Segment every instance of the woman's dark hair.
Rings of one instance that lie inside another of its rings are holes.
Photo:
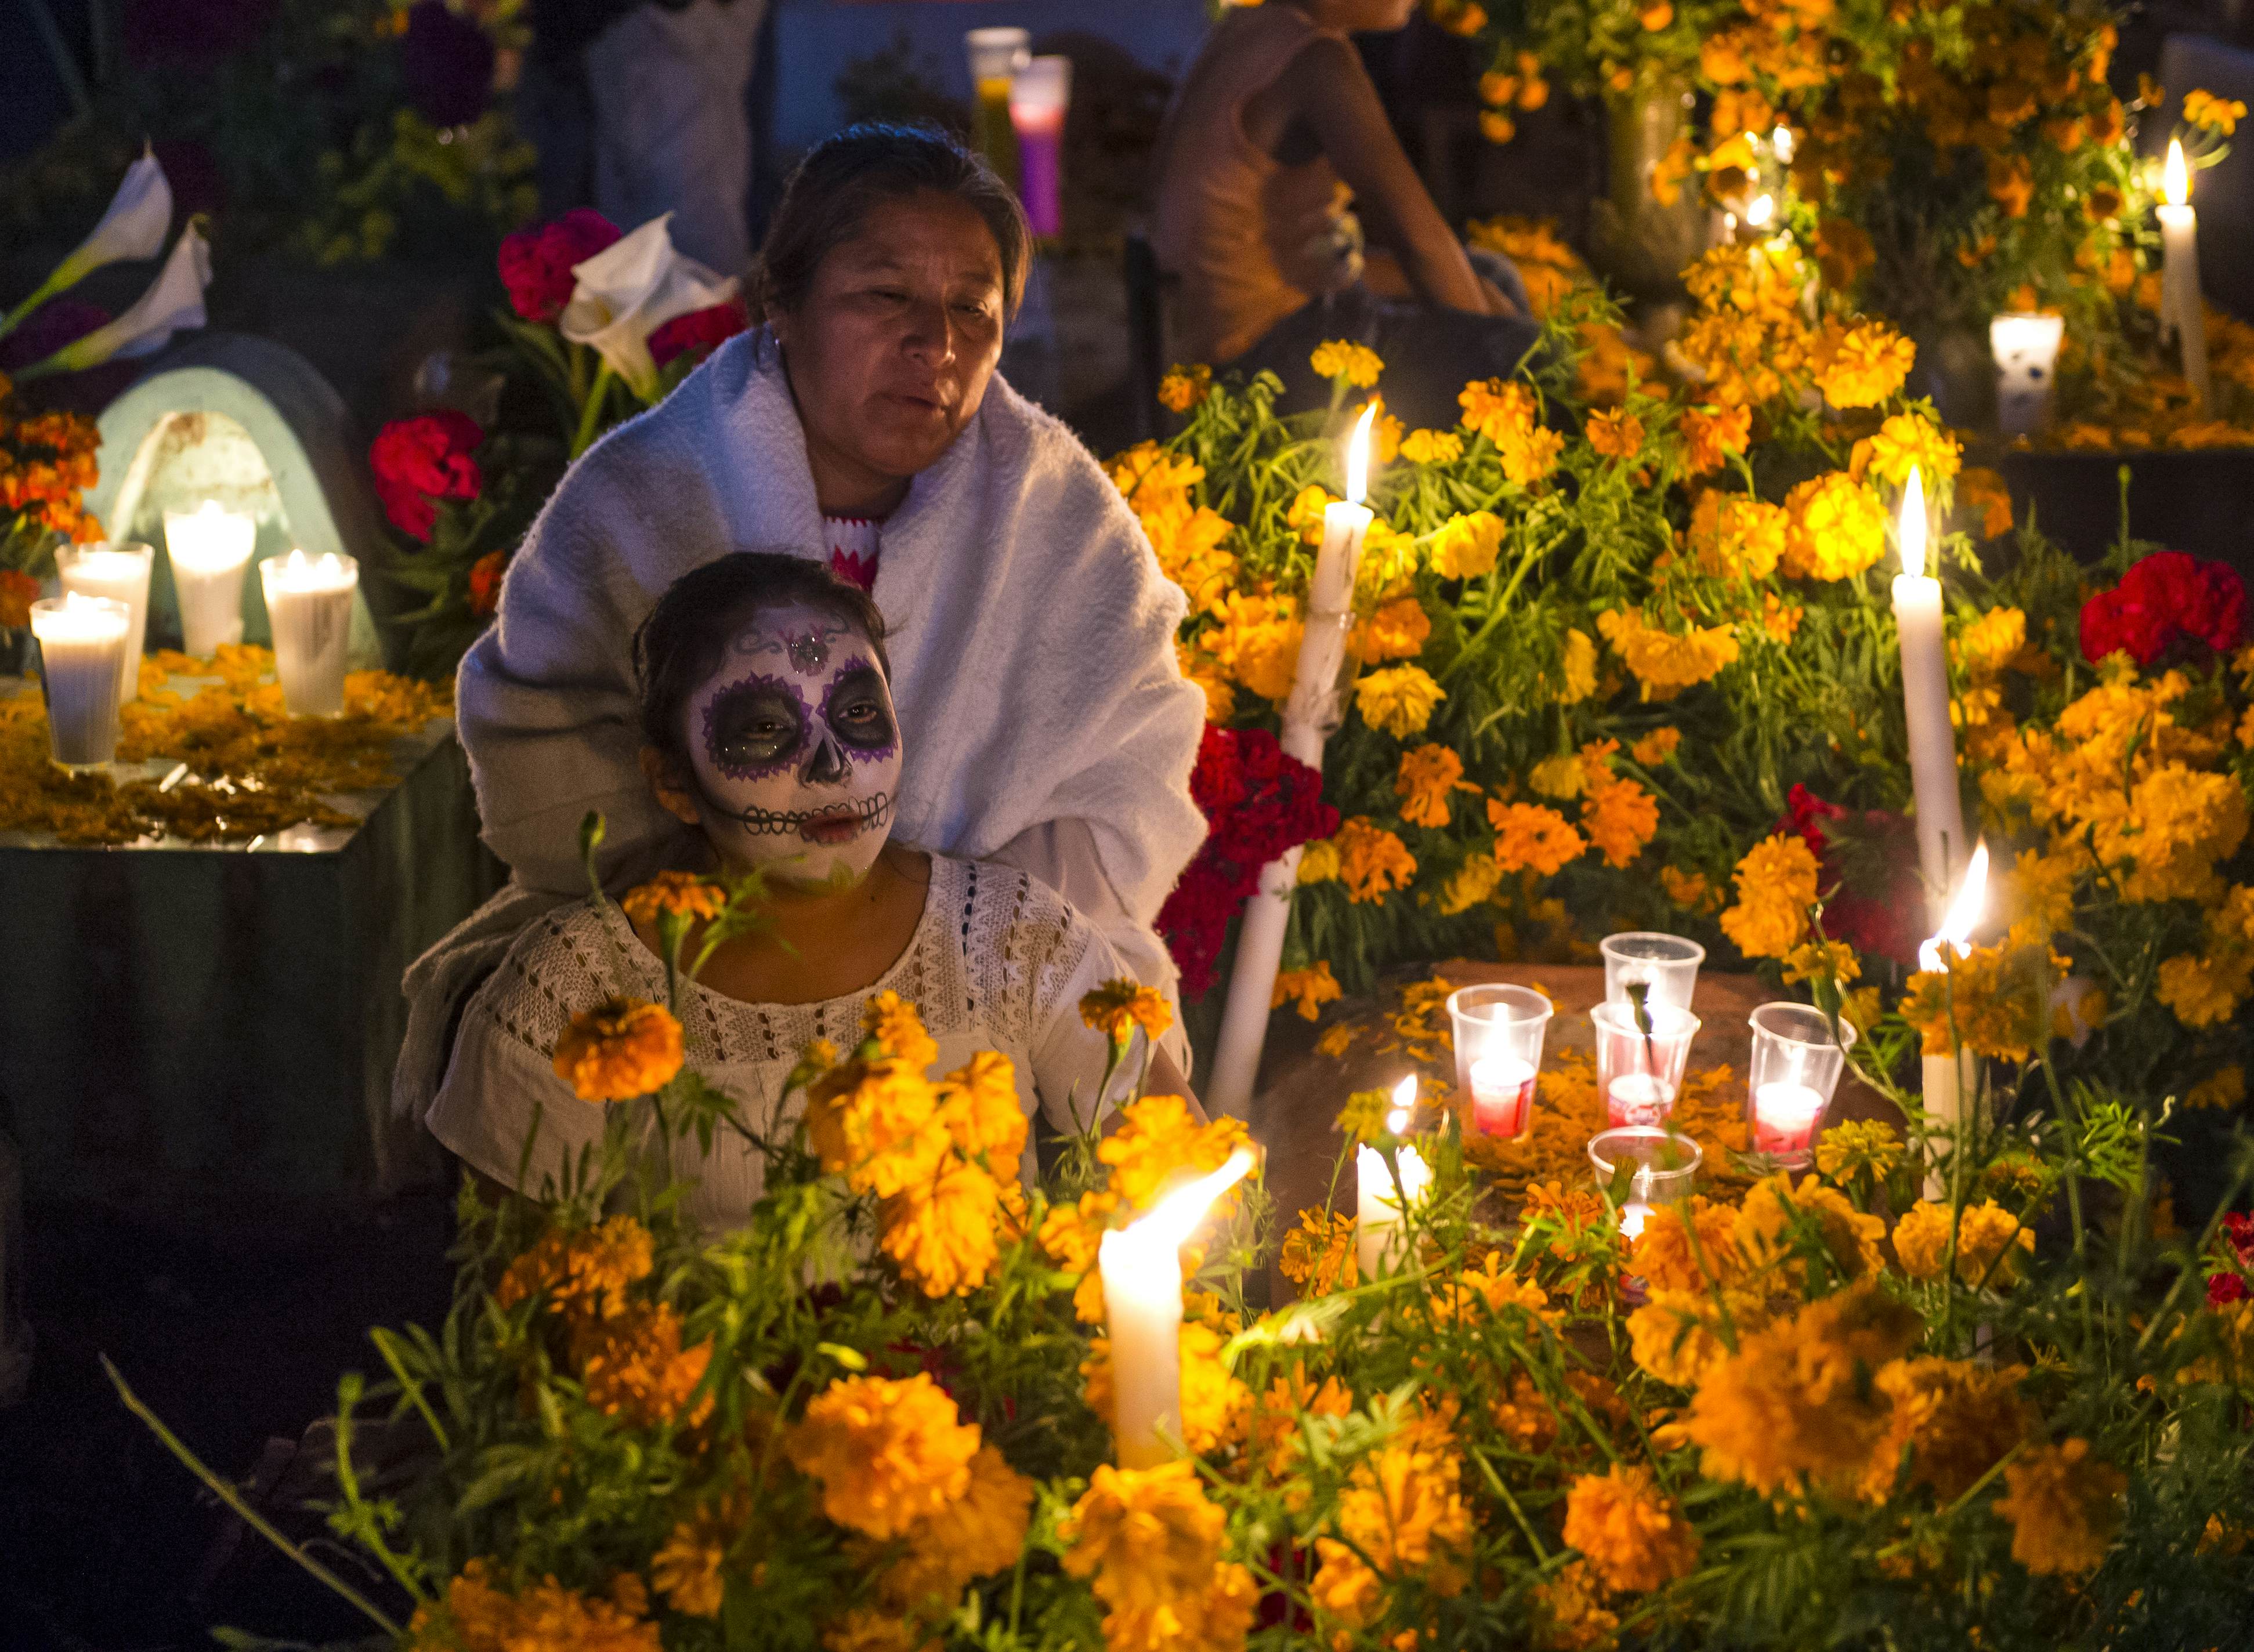
[[[860,232],[875,206],[929,191],[962,200],[979,214],[993,236],[1001,261],[1006,314],[1014,315],[1024,289],[1031,243],[1031,231],[1017,195],[979,156],[950,135],[935,128],[862,122],[821,142],[806,154],[788,178],[765,240],[756,281],[757,306],[762,318],[794,312],[804,303],[823,256]]]
[[[724,556],[681,577],[668,588],[635,632],[632,649],[644,740],[689,773],[682,712],[692,692],[720,667],[731,639],[749,618],[760,612],[793,605],[809,606],[865,633],[880,668],[890,680],[884,617],[868,595],[812,559],[780,551],[742,551]]]

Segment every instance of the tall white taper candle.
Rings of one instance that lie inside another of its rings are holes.
[[[1900,511],[1900,543],[1904,571],[1893,581],[1894,612],[1897,623],[1920,863],[1930,911],[1938,915],[1966,850],[1951,723],[1941,583],[1927,572],[1927,517],[1921,469],[1912,466]]]
[[[2180,343],[2182,374],[2202,407],[2209,403],[2211,388],[2198,259],[2196,213],[2189,203],[2189,176],[2180,139],[2171,139],[2164,174],[2164,202],[2157,210],[2163,236],[2164,262],[2160,320],[2165,328],[2174,328]]]
[[[1984,842],[1976,845],[1968,863],[1964,880],[1948,906],[1936,934],[1919,948],[1920,969],[1930,972],[1945,970],[1952,957],[1966,954],[1970,934],[1983,912],[1988,856]],[[1964,1095],[1977,1090],[1977,1073],[1969,1052],[1960,1047],[1947,1054],[1924,1054],[1922,1059],[1923,1110],[1931,1120],[1954,1132],[1963,1116]],[[1947,1197],[1946,1152],[1938,1153],[1925,1185],[1925,1198],[1937,1201]]]

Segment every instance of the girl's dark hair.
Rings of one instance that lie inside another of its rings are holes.
[[[806,606],[863,631],[871,641],[879,668],[890,678],[884,618],[869,596],[817,562],[794,554],[769,551],[741,551],[723,556],[682,576],[666,590],[634,634],[632,648],[643,738],[686,772],[688,762],[682,713],[691,694],[719,668],[733,634],[755,613],[795,604]]]
[[[930,191],[959,199],[976,210],[993,235],[1002,268],[1006,313],[1014,316],[1025,285],[1031,242],[1030,228],[1016,194],[978,155],[949,134],[931,127],[862,122],[822,141],[806,154],[788,178],[765,241],[756,279],[756,302],[761,318],[796,312],[808,296],[822,258],[861,231],[873,208],[882,204]]]

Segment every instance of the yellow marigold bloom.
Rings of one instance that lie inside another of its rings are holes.
[[[879,1207],[880,1247],[895,1263],[906,1280],[931,1298],[967,1293],[985,1282],[998,1255],[998,1239],[1004,1217],[1000,1184],[987,1169],[950,1155],[931,1178],[913,1181]]]
[[[2247,835],[2249,813],[2244,788],[2228,773],[2195,771],[2180,762],[2169,762],[2142,777],[2131,794],[2128,812],[2100,824],[2095,848],[2108,865],[2132,860],[2135,867],[2124,882],[2122,893],[2128,900],[2211,900],[2221,892],[2214,865],[2234,854]]]
[[[1400,454],[1412,463],[1421,465],[1445,465],[1459,461],[1462,455],[1462,440],[1455,432],[1419,429],[1409,432],[1402,440]]]
[[[1816,1166],[1821,1174],[1838,1181],[1865,1174],[1879,1181],[1888,1178],[1902,1161],[1902,1137],[1890,1125],[1880,1121],[1843,1121],[1826,1129],[1816,1144]]]
[[[1355,704],[1366,724],[1400,740],[1424,731],[1438,704],[1446,696],[1438,682],[1418,666],[1402,665],[1365,673],[1354,684]]]
[[[1119,491],[1139,516],[1177,509],[1186,514],[1190,508],[1188,489],[1204,478],[1204,468],[1191,458],[1176,456],[1153,442],[1143,442],[1112,458],[1110,473]]]
[[[1578,797],[1584,789],[1586,776],[1578,755],[1574,752],[1552,755],[1536,764],[1528,772],[1528,783],[1532,789],[1544,795],[1564,800]]]
[[[1452,516],[1434,533],[1431,550],[1432,568],[1445,579],[1466,579],[1486,574],[1494,568],[1505,528],[1503,522],[1491,512],[1482,510]]]
[[[632,1100],[662,1088],[679,1072],[683,1058],[682,1028],[668,1011],[659,1005],[629,997],[615,998],[575,1015],[555,1048],[552,1068],[582,1101],[599,1104]]]
[[[941,1643],[937,1638],[921,1633],[896,1614],[857,1607],[822,1628],[821,1642],[825,1652],[937,1652]]]
[[[880,1540],[898,1536],[965,1495],[970,1482],[970,1463],[982,1444],[979,1427],[961,1420],[956,1403],[926,1372],[902,1380],[865,1376],[839,1378],[810,1401],[802,1421],[785,1434],[784,1451],[797,1468],[822,1485],[822,1512],[833,1522]]]
[[[1280,971],[1271,995],[1271,1008],[1281,1008],[1285,1003],[1294,1003],[1301,1018],[1309,1021],[1319,1019],[1320,1005],[1340,999],[1343,990],[1333,975],[1327,960],[1320,960],[1310,969]]]
[[[937,1059],[937,1046],[925,1028],[914,1005],[900,998],[896,992],[889,990],[873,996],[864,1008],[863,1035],[876,1040],[883,1054],[906,1061],[920,1073],[928,1069]]]
[[[1798,1255],[1810,1228],[1837,1271],[1851,1278],[1877,1273],[1883,1264],[1878,1244],[1886,1233],[1883,1219],[1858,1210],[1844,1195],[1810,1175],[1795,1186],[1789,1172],[1780,1172],[1758,1181],[1746,1194],[1736,1219],[1733,1233],[1740,1250],[1754,1270],[1782,1263],[1787,1275],[1798,1279],[1805,1268]]]
[[[1213,1171],[1250,1139],[1243,1121],[1222,1116],[1200,1126],[1181,1096],[1144,1096],[1121,1110],[1121,1124],[1098,1144],[1098,1159],[1110,1168],[1109,1190],[1132,1210],[1144,1209],[1176,1181]],[[1220,1216],[1235,1209],[1242,1186],[1224,1194],[1214,1208]]]
[[[1717,577],[1764,578],[1773,572],[1784,551],[1791,519],[1782,507],[1711,488],[1700,494],[1694,505],[1686,542],[1702,570]]]
[[[1747,852],[1732,872],[1739,900],[1722,914],[1719,921],[1725,933],[1747,957],[1782,957],[1796,946],[1807,929],[1808,912],[1816,900],[1818,868],[1814,853],[1798,835],[1775,833]]]
[[[1321,1617],[1348,1631],[1366,1628],[1383,1614],[1385,1583],[1345,1544],[1328,1537],[1317,1538],[1315,1548],[1320,1564],[1309,1586],[1312,1603]],[[1334,1642],[1351,1637],[1334,1635]]]
[[[2186,1027],[2196,1029],[2229,1021],[2249,993],[2250,982],[2254,982],[2254,957],[2243,954],[2221,962],[2188,953],[2162,961],[2154,994]]]
[[[2120,1500],[2128,1479],[2120,1470],[2091,1456],[2088,1440],[2071,1438],[2062,1445],[2040,1446],[2005,1467],[2007,1494],[1996,1500],[1995,1509],[2013,1526],[2012,1556],[2032,1573],[2076,1576],[2095,1569],[2103,1560],[2122,1519]]]
[[[2049,1012],[2053,971],[2048,947],[2041,943],[1975,947],[1964,956],[1944,955],[1945,970],[1911,975],[1900,1009],[1904,1018],[1921,1032],[1922,1053],[1944,1056],[1958,1046],[2001,1060],[2024,1061],[2048,1043],[2052,1030]]]
[[[1564,444],[1563,436],[1547,427],[1536,426],[1525,430],[1508,432],[1496,443],[1505,477],[1520,486],[1530,487],[1551,473],[1562,454]]]
[[[1464,411],[1461,424],[1500,446],[1507,437],[1515,438],[1532,429],[1536,420],[1536,405],[1531,387],[1502,377],[1468,382],[1458,396]]]
[[[570,1320],[582,1324],[620,1315],[629,1305],[628,1288],[653,1272],[653,1236],[634,1217],[622,1214],[608,1218],[594,1228],[569,1233],[551,1228],[532,1247],[511,1261],[494,1289],[495,1305],[505,1312],[536,1294],[547,1293],[550,1306]]]
[[[1608,610],[1598,615],[1598,629],[1640,682],[1644,700],[1665,699],[1686,687],[1707,681],[1739,658],[1740,650],[1728,626],[1695,630],[1681,637],[1649,626],[1634,610]]]
[[[1176,364],[1162,377],[1158,392],[1158,401],[1169,410],[1179,414],[1186,413],[1208,396],[1211,384],[1211,368],[1202,364],[1186,366]]]
[[[1592,845],[1601,852],[1607,864],[1620,869],[1631,864],[1656,834],[1659,816],[1657,802],[1653,794],[1633,780],[1616,777],[1592,788],[1583,807],[1580,826]]]
[[[1311,886],[1336,880],[1340,876],[1340,855],[1338,844],[1332,839],[1312,841],[1303,847],[1296,879],[1299,886]]]
[[[1670,866],[1661,868],[1660,883],[1669,900],[1678,906],[1695,912],[1707,910],[1718,904],[1718,896],[1703,873],[1684,871]]]
[[[1395,1578],[1421,1575],[1431,1592],[1446,1597],[1460,1593],[1465,1585],[1472,1532],[1470,1512],[1459,1490],[1460,1459],[1452,1451],[1423,1451],[1396,1438],[1357,1461],[1338,1503],[1336,1519],[1340,1535],[1356,1546],[1382,1576]]]
[[[710,1340],[682,1348],[682,1321],[669,1303],[650,1306],[637,1305],[586,1328],[576,1340],[582,1360],[581,1379],[588,1404],[638,1428],[655,1429],[678,1418],[704,1377],[713,1349]],[[700,1400],[686,1419],[691,1426],[702,1422],[713,1405],[709,1394]]]
[[[1354,626],[1349,647],[1365,664],[1396,659],[1414,659],[1421,654],[1432,629],[1430,618],[1421,603],[1410,596],[1386,603],[1365,620]]]
[[[1027,1128],[1026,1115],[1017,1090],[1013,1064],[1005,1054],[982,1050],[936,1086],[939,1121],[960,1152],[971,1158],[985,1156],[993,1168],[1003,1171],[1015,1165],[1023,1151]]]
[[[1024,1547],[1033,1494],[1032,1481],[1011,1468],[1000,1452],[990,1444],[981,1446],[970,1460],[969,1486],[962,1497],[911,1526],[905,1535],[906,1551],[885,1569],[877,1580],[879,1595],[893,1609],[937,1614],[952,1612],[974,1580],[1014,1567]]]
[[[1354,1288],[1359,1280],[1355,1248],[1355,1220],[1320,1209],[1301,1210],[1298,1226],[1284,1237],[1277,1265],[1286,1278],[1304,1286],[1308,1296],[1318,1296]]]
[[[2246,1080],[2243,1064],[2234,1062],[2221,1068],[2190,1087],[2185,1096],[2186,1105],[2194,1108],[2227,1108],[2237,1106],[2245,1099]]]
[[[1393,890],[1406,888],[1417,871],[1417,859],[1396,836],[1365,817],[1358,816],[1345,821],[1334,840],[1340,853],[1340,879],[1346,886],[1350,905],[1379,900]]]
[[[1992,1368],[1976,1362],[1926,1357],[1895,1361],[1877,1373],[1877,1386],[1894,1404],[1887,1432],[1875,1448],[1858,1489],[1866,1502],[1882,1504],[1902,1485],[1928,1487],[1943,1506],[1956,1500],[2027,1435],[2035,1420],[2033,1408],[2019,1396],[2018,1387],[2026,1368]]]
[[[1211,1608],[1230,1568],[1221,1562],[1226,1528],[1226,1514],[1206,1498],[1194,1464],[1184,1459],[1144,1471],[1097,1466],[1083,1494],[1059,1526],[1065,1570],[1086,1580],[1111,1613],[1105,1628],[1107,1644],[1120,1651],[1111,1624],[1119,1619],[1125,1628],[1169,1613],[1181,1620],[1176,1632],[1202,1639],[1214,1628]],[[1250,1601],[1246,1601],[1243,1620],[1249,1625]]]
[[[1514,1307],[1538,1315],[1549,1306],[1548,1292],[1532,1279],[1522,1279],[1504,1265],[1501,1253],[1490,1250],[1479,1264],[1435,1285],[1427,1306],[1437,1324],[1463,1323],[1494,1315]]]
[[[1581,835],[1558,811],[1543,806],[1521,803],[1502,804],[1489,799],[1486,810],[1496,833],[1494,860],[1501,872],[1507,873],[1530,868],[1543,876],[1550,875],[1583,853],[1588,845]]]
[[[1987,467],[1967,467],[1957,479],[1956,500],[1959,508],[1977,514],[1976,536],[1987,540],[1998,537],[2011,531],[2014,522],[2013,506],[2007,486],[1999,473]]]
[[[1438,829],[1450,823],[1449,795],[1456,789],[1478,790],[1462,780],[1463,765],[1460,757],[1451,748],[1433,742],[1412,748],[1403,754],[1393,789],[1401,800],[1402,819],[1411,824]]]
[[[1225,596],[1221,625],[1204,634],[1200,640],[1223,674],[1263,698],[1279,703],[1289,697],[1304,627],[1292,603],[1270,596],[1230,592]]]
[[[1715,1284],[1732,1285],[1745,1277],[1746,1263],[1736,1239],[1737,1211],[1695,1194],[1688,1202],[1666,1202],[1652,1206],[1643,1229],[1632,1245],[1630,1269],[1653,1289],[1697,1292]]]
[[[1626,459],[1634,458],[1644,444],[1645,430],[1640,419],[1624,410],[1616,409],[1594,413],[1586,423],[1586,437],[1592,450],[1605,457]]]
[[[488,1581],[488,1561],[472,1558],[448,1585],[444,1600],[418,1606],[410,1625],[409,1652],[514,1652],[525,1647],[567,1648],[570,1652],[661,1652],[659,1625],[645,1620],[648,1602],[639,1576],[624,1572],[613,1580],[608,1600],[563,1587],[551,1577],[513,1596]]]
[[[707,920],[719,917],[728,900],[725,889],[696,874],[666,870],[628,892],[620,905],[629,920],[640,925],[654,925],[662,914]]]
[[[1686,442],[1686,462],[1690,474],[1694,477],[1718,470],[1728,457],[1744,454],[1750,440],[1751,409],[1739,406],[1721,409],[1691,408],[1683,412],[1678,427]]]
[[[749,1517],[748,1496],[738,1490],[716,1503],[701,1506],[690,1517],[677,1523],[666,1541],[651,1558],[651,1585],[673,1609],[690,1616],[718,1618],[724,1594],[723,1567],[726,1551]]]
[[[1326,379],[1343,379],[1353,388],[1365,388],[1376,386],[1382,372],[1382,362],[1376,352],[1360,344],[1347,340],[1330,340],[1318,346],[1309,358],[1316,374]]]
[[[1718,1303],[1712,1285],[1693,1289],[1651,1289],[1648,1301],[1628,1317],[1631,1355],[1636,1365],[1661,1381],[1683,1389],[1698,1389],[1715,1368],[1730,1356],[1730,1348],[1722,1338],[1722,1309],[1726,1306],[1733,1335],[1742,1339],[1774,1318],[1768,1298],[1753,1291],[1723,1290]]]
[[[1126,1044],[1139,1026],[1152,1043],[1164,1035],[1172,1025],[1172,1012],[1163,993],[1126,977],[1108,980],[1082,998],[1079,1007],[1082,1021],[1092,1029],[1106,1032],[1115,1044]]]
[[[1956,1228],[1956,1273],[1968,1285],[1985,1281],[2000,1285],[2009,1282],[2013,1273],[2008,1253],[2014,1248],[2032,1254],[2034,1236],[2007,1210],[1992,1200],[1965,1207]],[[1903,1214],[1895,1229],[1893,1241],[1903,1271],[1913,1278],[1934,1279],[1942,1273],[1951,1232],[1950,1207],[1922,1200]]]
[[[900,1058],[883,1056],[872,1060],[848,1062],[809,1088],[805,1116],[809,1142],[828,1173],[844,1175],[855,1192],[889,1198],[911,1184],[929,1179],[951,1147],[951,1139],[938,1115],[939,1094],[920,1068]]]
[[[1594,641],[1578,628],[1567,629],[1561,651],[1560,682],[1556,698],[1560,705],[1572,705],[1588,698],[1597,690],[1596,652]]]
[[[1787,576],[1832,581],[1846,578],[1875,564],[1886,552],[1889,514],[1871,489],[1844,472],[1835,472],[1802,482],[1788,494],[1785,505],[1791,528],[1778,566]]]
[[[1897,486],[1906,485],[1911,468],[1920,468],[1928,486],[1947,481],[1956,477],[1961,464],[1961,447],[1953,437],[1918,413],[1900,413],[1887,417],[1876,434],[1856,443],[1851,456],[1851,472],[1859,480],[1866,471]]]
[[[1712,1477],[1739,1480],[1768,1495],[1795,1488],[1803,1478],[1823,1484],[1859,1474],[1889,1421],[1890,1404],[1872,1381],[1880,1367],[1901,1355],[1922,1331],[1915,1312],[1864,1284],[1817,1300],[1793,1316],[1740,1339],[1739,1352],[1711,1370],[1698,1390],[1683,1424],[1688,1440],[1704,1448],[1704,1470]]]
[[[2188,124],[2224,136],[2233,134],[2237,122],[2246,117],[2247,106],[2243,101],[2218,97],[2202,89],[2194,89],[2185,94],[2181,111],[2182,118]]]
[[[1830,405],[1839,410],[1874,407],[1897,393],[1914,362],[1915,346],[1885,321],[1871,320],[1844,327],[1834,323],[1819,339],[1815,354],[1816,384]]]
[[[1036,1234],[1036,1242],[1061,1271],[1080,1276],[1073,1298],[1075,1316],[1084,1324],[1103,1324],[1105,1317],[1098,1253],[1102,1237],[1121,1202],[1117,1194],[1106,1191],[1084,1193],[1077,1201],[1052,1206]]]
[[[1615,1464],[1605,1475],[1578,1475],[1568,1490],[1564,1534],[1565,1544],[1580,1550],[1608,1587],[1619,1592],[1642,1593],[1656,1590],[1695,1570],[1700,1546],[1699,1535],[1682,1516],[1675,1502],[1658,1489],[1651,1468]]]
[[[1533,1590],[1531,1598],[1539,1619],[1533,1644],[1543,1652],[1599,1652],[1615,1644],[1615,1633],[1620,1625],[1618,1614],[1603,1606],[1606,1587],[1586,1560],[1575,1559]]]
[[[1662,725],[1633,742],[1628,749],[1630,757],[1639,765],[1648,769],[1656,767],[1670,760],[1679,747],[1682,737],[1678,728]]]
[[[1456,915],[1489,901],[1504,875],[1502,869],[1492,854],[1474,855],[1444,885],[1439,900],[1439,910],[1443,915]]]
[[[1285,525],[1295,531],[1309,544],[1320,544],[1324,534],[1327,506],[1339,501],[1320,485],[1309,484],[1303,486],[1286,510]]]
[[[1176,509],[1145,514],[1139,518],[1164,575],[1183,590],[1192,612],[1222,617],[1227,614],[1227,598],[1235,584],[1239,569],[1238,558],[1221,546],[1235,531],[1233,524],[1210,508],[1200,506],[1186,512]]]

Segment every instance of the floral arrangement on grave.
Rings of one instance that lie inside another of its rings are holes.
[[[1667,386],[1620,340],[1616,310],[1535,232],[1497,224],[1481,234],[1531,248],[1552,353],[1529,377],[1467,384],[1455,427],[1408,430],[1380,411],[1344,723],[1325,748],[1323,797],[1341,823],[1304,850],[1278,998],[1311,1016],[1389,968],[1454,957],[1589,962],[1602,934],[1635,928],[1693,935],[1726,967],[1754,967],[1796,992],[1833,994],[1873,1048],[1897,1052],[1932,1007],[1914,980],[1929,892],[1920,882],[1898,630],[1888,593],[1900,564],[1893,522],[1914,470],[1937,500],[1949,693],[1964,818],[1989,844],[2012,946],[1983,960],[2056,962],[2064,1015],[1988,1039],[1992,1054],[2053,1054],[2074,1074],[2144,1102],[2236,1102],[2254,969],[2254,859],[2247,833],[2254,766],[2254,666],[2237,574],[2125,543],[2103,569],[2085,571],[2030,530],[2016,534],[1998,478],[1964,466],[1957,440],[1903,389],[1914,347],[1883,320],[1811,317],[1802,299],[1816,274],[1789,242],[1712,251],[1687,276],[1694,304],[1676,345],[1699,382]],[[1218,727],[1273,730],[1295,673],[1307,581],[1348,420],[1383,392],[1382,362],[1362,346],[1333,342],[1315,354],[1336,387],[1331,414],[1278,417],[1273,381],[1222,384],[1201,368],[1176,368],[1162,388],[1179,431],[1116,456],[1112,474],[1190,605],[1178,650]]]
[[[1018,1180],[1026,1123],[1000,1056],[941,1075],[913,1005],[876,997],[852,1049],[809,1048],[774,1115],[752,1117],[688,1067],[669,1005],[622,1001],[581,1013],[554,1051],[582,1104],[604,1109],[603,1142],[566,1183],[491,1206],[466,1187],[458,1295],[444,1326],[374,1331],[383,1372],[340,1382],[327,1541],[288,1552],[360,1607],[382,1644],[431,1652],[549,1646],[655,1652],[737,1644],[845,1652],[1476,1648],[1806,1645],[1871,1621],[1900,1648],[2227,1644],[2254,1572],[2254,1311],[2245,1217],[2176,1231],[2146,1168],[2152,1129],[2132,1108],[2077,1088],[2021,1126],[1957,1130],[1941,1197],[1920,1198],[1924,1143],[1868,1123],[1825,1135],[1812,1172],[1655,1207],[1633,1242],[1621,1237],[1621,1188],[1580,1175],[1502,1204],[1466,1166],[1455,1123],[1393,1116],[1383,1092],[1353,1098],[1339,1123],[1387,1221],[1298,1212],[1278,1246],[1238,1124],[1200,1124],[1179,1098],[1147,1095],[1060,1145],[1039,1186]],[[704,1236],[684,1225],[672,1144],[747,1141],[765,1164],[764,1193],[741,1228]],[[627,897],[658,928],[676,992],[753,896],[676,877]],[[1121,982],[1082,1005],[1130,1065],[1166,1023],[1154,995]],[[122,1397],[233,1507],[243,1494],[201,1466],[114,1371]],[[1270,1256],[1300,1297],[1270,1296]]]
[[[506,236],[497,261],[510,306],[494,318],[503,343],[479,359],[489,422],[503,410],[545,406],[553,425],[535,419],[491,430],[462,409],[442,407],[385,424],[369,450],[375,491],[398,540],[394,577],[428,599],[397,622],[412,628],[409,667],[422,676],[447,676],[495,612],[507,564],[565,466],[607,429],[661,400],[714,348],[747,325],[735,277],[723,278],[673,249],[663,218],[626,234],[591,208]]]

